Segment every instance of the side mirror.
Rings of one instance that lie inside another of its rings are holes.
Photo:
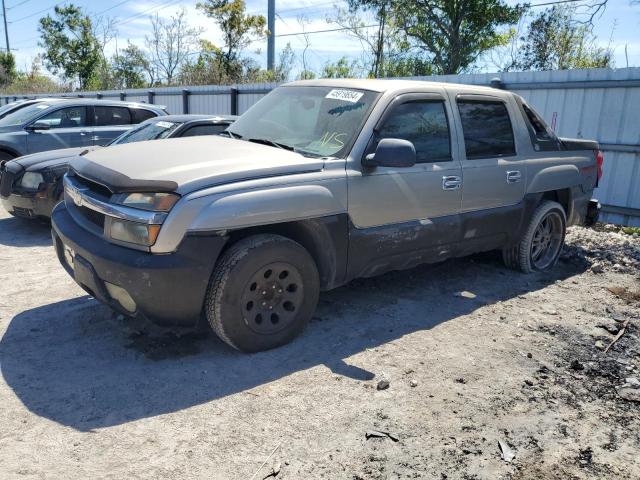
[[[366,167],[375,167],[380,166],[384,167],[403,168],[414,166],[416,162],[416,155],[415,148],[412,142],[402,139],[387,138],[381,140],[378,144],[375,152],[366,156],[363,162]]]
[[[44,122],[38,121],[28,126],[25,128],[29,131],[35,131],[50,130],[51,126],[48,123]]]

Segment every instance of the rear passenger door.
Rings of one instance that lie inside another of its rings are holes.
[[[518,152],[514,131],[515,106],[499,96],[462,94],[455,97],[456,117],[462,137],[461,148],[463,185],[462,190],[462,213],[516,205],[524,199],[526,167],[525,156]]]

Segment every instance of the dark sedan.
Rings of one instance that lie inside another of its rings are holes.
[[[67,169],[68,160],[86,150],[100,147],[95,146],[63,149],[28,155],[6,162],[0,169],[0,198],[5,209],[12,215],[29,218],[49,217],[53,208],[63,197],[62,178]],[[145,121],[138,126],[125,132],[106,146],[112,145],[169,138],[209,135],[216,135],[223,131],[235,120],[236,116],[184,115],[169,115]]]

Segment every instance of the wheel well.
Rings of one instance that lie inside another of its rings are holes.
[[[544,192],[541,201],[548,200],[554,201],[560,204],[563,208],[565,212],[567,219],[570,217],[571,199],[571,191],[568,187],[567,189],[562,189]]]
[[[6,148],[0,148],[0,156],[4,154],[10,157],[10,158],[6,160],[10,160],[19,156],[16,152]]]
[[[327,226],[327,222],[322,219],[312,219],[299,221],[252,227],[233,231],[229,233],[229,239],[224,248],[223,252],[238,241],[249,236],[265,233],[279,235],[290,239],[302,245],[309,253],[315,262],[319,272],[321,288],[325,290],[339,285],[346,269],[346,253],[347,231],[345,226],[344,235],[339,235],[343,237],[344,245],[340,242],[340,238],[334,237],[331,232],[331,227]]]

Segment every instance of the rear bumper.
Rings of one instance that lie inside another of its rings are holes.
[[[52,212],[52,235],[55,249],[61,264],[80,286],[97,299],[122,313],[132,316],[141,315],[156,323],[163,325],[195,326],[200,317],[210,276],[216,261],[226,241],[226,237],[214,236],[186,236],[174,253],[161,255],[138,251],[112,244],[96,236],[79,226],[68,213],[62,202]],[[109,284],[123,288],[135,303],[134,311],[127,310],[108,292]],[[65,247],[74,251],[73,266],[68,263]]]
[[[590,226],[594,225],[598,220],[600,215],[601,209],[601,205],[597,199],[591,199],[588,204],[587,208],[587,212],[585,218],[585,225]]]

